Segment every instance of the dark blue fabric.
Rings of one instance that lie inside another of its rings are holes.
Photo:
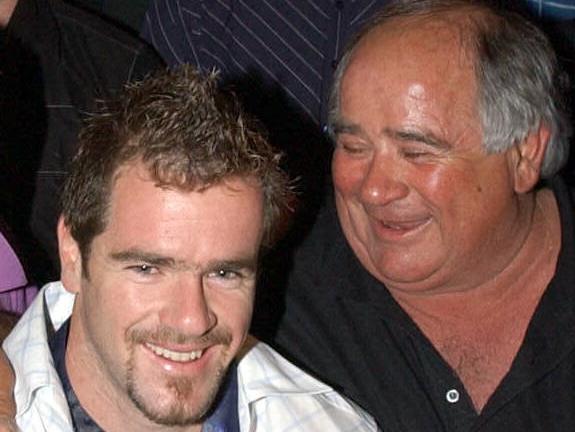
[[[156,0],[151,3],[144,22],[142,34],[157,50],[169,65],[190,63],[207,70],[217,67],[228,79],[245,78],[250,75],[268,87],[268,99],[284,96],[317,123],[325,122],[327,114],[327,98],[334,69],[347,41],[369,17],[385,4],[388,0],[364,0],[346,1],[322,0],[287,2],[279,2],[256,0]],[[292,145],[304,145],[304,141]]]
[[[51,352],[56,370],[62,383],[62,385],[70,410],[73,425],[75,431],[86,432],[100,432],[104,430],[96,424],[89,415],[82,407],[70,383],[65,364],[65,356],[69,327],[69,320],[67,320],[53,336],[49,343]]]
[[[215,408],[203,425],[202,432],[239,432],[238,398],[237,368],[234,362],[230,368],[224,383],[220,391],[220,397]]]
[[[548,19],[559,20],[575,19],[575,2],[572,0],[525,0],[527,6],[536,16],[546,20]]]

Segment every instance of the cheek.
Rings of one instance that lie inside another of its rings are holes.
[[[106,340],[110,342],[123,340],[125,333],[127,323],[130,319],[130,310],[126,307],[124,302],[120,302],[115,299],[106,297],[98,293],[95,296],[89,295],[84,298],[83,304],[85,311],[85,318],[89,323],[90,328],[87,330],[96,337]]]
[[[213,312],[216,313],[219,322],[235,332],[240,333],[247,330],[251,321],[254,299],[254,288],[243,291],[233,292],[226,292],[225,290],[221,292],[216,291],[207,299]]]
[[[234,316],[235,323],[237,323],[238,327],[244,329],[244,331],[247,331],[251,321],[253,310],[254,300],[254,296],[250,295],[245,298],[240,303],[236,304]]]
[[[456,167],[451,165],[441,164],[420,165],[418,169],[413,171],[410,177],[409,183],[418,191],[420,196],[425,197],[426,201],[430,202],[433,207],[440,208],[450,207],[455,200],[464,197],[470,197],[473,193],[477,185],[474,180],[473,167]]]
[[[113,277],[94,277],[93,281],[83,292],[83,305],[86,310],[86,319],[91,320],[91,327],[107,340],[122,344],[128,332],[135,327],[149,324],[151,312],[155,304],[149,297],[155,292],[147,287],[134,287],[122,278]]]
[[[94,355],[99,361],[109,365],[114,370],[127,361],[128,355],[125,343],[125,330],[123,327],[122,312],[118,310],[114,303],[101,301],[96,297],[89,294],[84,296],[86,292],[95,287],[91,287],[87,290],[84,290],[81,295],[82,297],[78,305],[80,309],[78,314],[81,318],[84,335],[90,355]]]
[[[491,185],[499,173],[493,171],[486,176],[469,163],[455,166],[437,166],[429,170],[426,175],[421,177],[424,181],[419,183],[419,192],[433,209],[442,228],[442,236],[446,238],[459,239],[458,242],[475,241],[484,235],[485,219],[491,217],[490,213],[497,213],[500,199],[494,194]]]
[[[332,160],[332,175],[335,189],[342,195],[345,196],[357,193],[363,181],[365,169],[365,162],[357,161],[344,156],[340,152],[336,150]]]

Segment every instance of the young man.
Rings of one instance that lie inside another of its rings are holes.
[[[100,115],[93,117],[80,137],[80,147],[64,192],[63,213],[58,229],[62,281],[47,286],[3,345],[14,367],[16,378],[15,395],[18,427],[26,431],[185,431],[218,430],[243,431],[322,430],[377,430],[373,420],[328,387],[294,367],[261,342],[245,342],[252,312],[258,260],[262,246],[272,238],[289,194],[285,176],[278,167],[278,158],[231,98],[215,89],[215,77],[203,78],[192,69],[186,68],[152,78],[130,87]]]

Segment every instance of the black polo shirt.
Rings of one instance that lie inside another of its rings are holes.
[[[575,236],[573,224],[573,193],[561,180],[557,179],[551,183],[560,207],[562,230],[562,245],[555,276],[544,294],[527,330],[525,338],[511,368],[480,414],[476,413],[461,381],[415,324],[394,300],[384,286],[364,270],[347,244],[339,226],[333,203],[329,204],[318,220],[309,238],[296,255],[287,288],[285,311],[275,342],[290,357],[359,403],[373,415],[385,431],[431,432],[436,431],[575,431]],[[514,320],[512,316],[503,319]]]

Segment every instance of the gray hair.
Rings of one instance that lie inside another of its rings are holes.
[[[560,69],[556,54],[544,33],[520,14],[490,6],[486,1],[462,0],[401,0],[392,3],[371,19],[347,47],[336,70],[330,98],[329,123],[330,127],[338,120],[341,81],[360,40],[372,30],[393,19],[413,17],[438,17],[445,13],[469,9],[469,19],[459,28],[475,56],[474,66],[478,89],[478,105],[484,138],[484,149],[490,153],[503,152],[524,139],[542,124],[549,126],[551,134],[541,169],[541,178],[553,177],[567,161],[569,150],[569,140],[572,131],[565,100],[568,83],[567,77]]]

